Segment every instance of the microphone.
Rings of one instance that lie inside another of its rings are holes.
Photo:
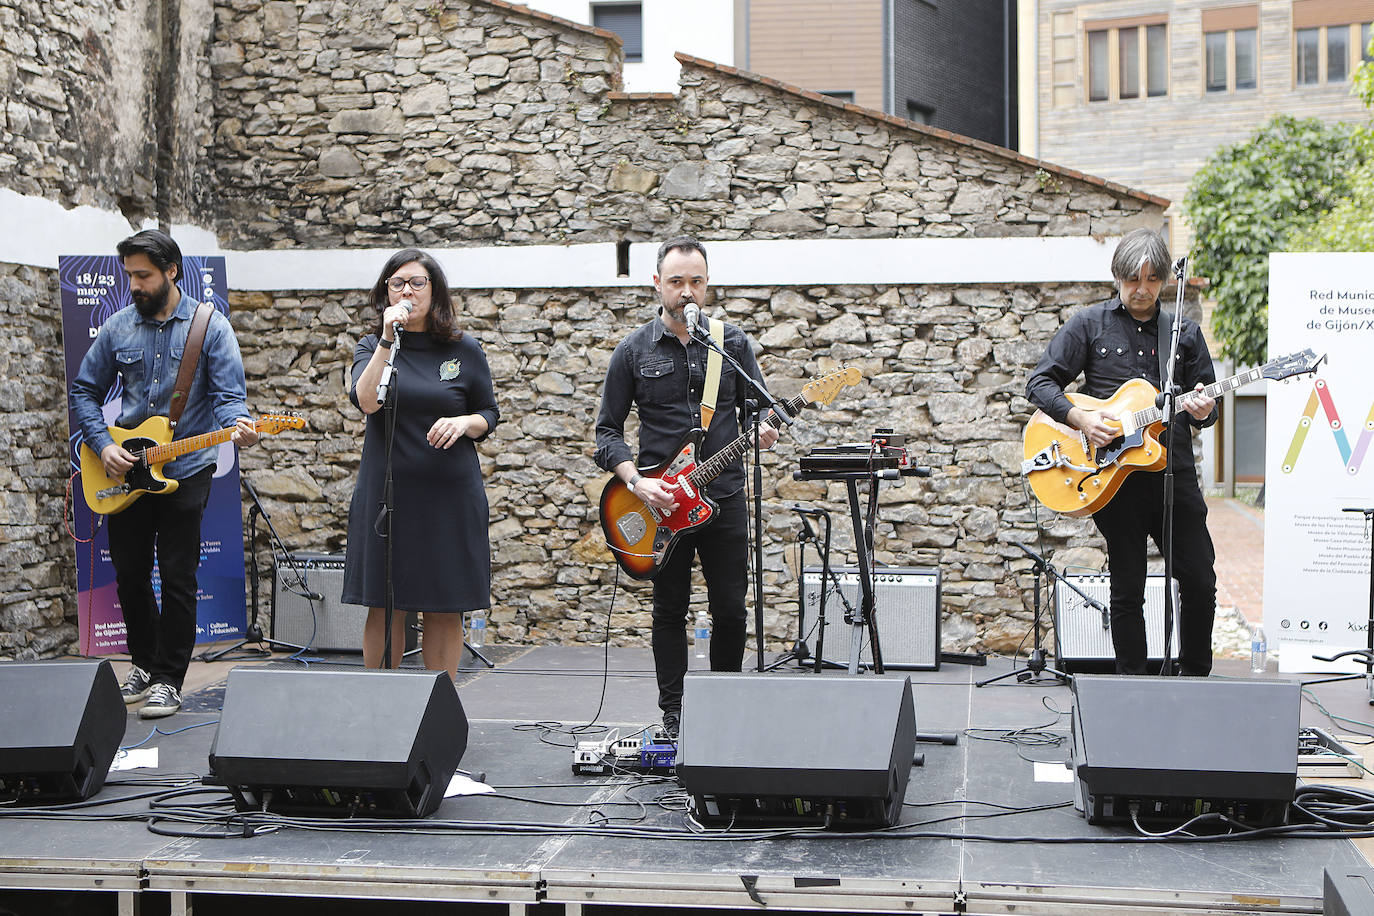
[[[694,302],[689,302],[684,308],[684,321],[690,331],[698,327],[700,322],[700,307]]]
[[[1187,263],[1187,256],[1184,255],[1175,260],[1172,266],[1172,269],[1175,275],[1181,277],[1184,275]]]
[[[410,299],[403,299],[396,304],[405,309],[408,317],[413,310],[414,304]],[[403,329],[402,322],[393,322],[393,335],[398,336]]]

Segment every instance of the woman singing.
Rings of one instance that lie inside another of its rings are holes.
[[[384,650],[386,589],[384,519],[379,518],[387,460],[385,423],[394,416],[392,463],[394,513],[392,517],[393,573],[392,667],[398,666],[403,653],[405,612],[423,613],[423,657],[426,668],[456,676],[462,650],[462,612],[490,607],[489,511],[475,445],[497,426],[499,415],[488,363],[477,340],[457,329],[449,287],[438,263],[419,249],[405,249],[389,258],[371,292],[372,332],[360,340],[355,351],[349,399],[368,416],[361,464],[350,509],[343,602],[369,606],[363,641],[365,665],[380,668]],[[393,410],[383,410],[377,391],[400,325],[401,333],[390,397]]]

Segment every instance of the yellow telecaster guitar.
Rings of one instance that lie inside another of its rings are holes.
[[[1077,393],[1066,395],[1075,406],[1088,410],[1103,410],[1120,418],[1122,434],[1106,447],[1094,448],[1080,431],[1056,422],[1037,409],[1024,431],[1024,459],[1022,468],[1037,499],[1049,509],[1072,516],[1089,516],[1108,504],[1129,474],[1136,470],[1158,471],[1166,465],[1166,449],[1157,439],[1163,428],[1163,410],[1155,405],[1158,391],[1144,379],[1134,379],[1123,384],[1106,401]],[[1276,381],[1315,371],[1325,356],[1319,357],[1310,348],[1275,360],[1227,379],[1205,386],[1202,392],[1212,399],[1262,378]]]
[[[104,515],[119,513],[145,493],[168,494],[178,489],[178,480],[165,478],[161,472],[163,465],[183,455],[229,441],[235,426],[174,441],[168,418],[154,415],[133,429],[107,427],[115,442],[134,455],[138,460],[121,481],[108,476],[98,455],[84,441],[81,447],[81,473],[84,495],[92,512]],[[286,414],[264,414],[253,422],[259,435],[274,434],[287,429],[303,429],[306,423],[302,418]]]

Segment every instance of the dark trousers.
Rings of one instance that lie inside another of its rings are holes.
[[[1143,608],[1147,566],[1147,536],[1163,551],[1163,472],[1136,472],[1129,476],[1112,500],[1092,517],[1107,543],[1109,557],[1111,630],[1118,674],[1156,673],[1147,671],[1147,643]],[[1206,676],[1212,668],[1211,643],[1216,594],[1215,551],[1206,524],[1207,509],[1192,467],[1176,473],[1173,536],[1173,573],[1179,584],[1178,614],[1180,633],[1176,654],[1182,675]]]
[[[717,513],[701,530],[683,536],[653,581],[652,644],[659,691],[659,706],[663,711],[677,713],[681,708],[684,676],[688,668],[687,626],[693,557],[699,557],[708,592],[708,607],[712,622],[709,663],[713,671],[741,671],[746,639],[746,599],[748,571],[748,516],[745,496],[742,491],[719,501]]]
[[[213,465],[179,482],[178,490],[169,495],[146,494],[121,513],[109,516],[109,544],[117,591],[126,627],[126,641],[134,664],[148,672],[154,683],[168,683],[180,690],[190,661],[196,634],[197,571],[200,559],[201,521],[209,497]],[[161,582],[162,605],[160,614],[151,579],[155,555]]]

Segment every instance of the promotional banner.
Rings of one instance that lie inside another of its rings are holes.
[[[1374,374],[1370,368],[1374,345],[1374,253],[1285,253],[1270,255],[1269,294],[1269,351],[1271,358],[1308,347],[1328,358],[1314,373],[1267,386],[1265,482],[1264,628],[1268,639],[1278,643],[1280,672],[1365,670],[1348,659],[1333,665],[1312,658],[1368,646],[1371,540],[1364,514],[1344,510],[1374,508]]]
[[[219,447],[211,492],[202,523],[201,560],[198,573],[197,642],[205,642],[242,637],[246,624],[245,586],[240,486],[235,447],[227,442]],[[126,652],[124,622],[115,589],[114,571],[110,561],[104,516],[92,513],[85,502],[79,476],[73,481],[72,530],[79,539],[94,538],[94,543],[76,543],[80,653],[88,656]],[[69,388],[97,331],[110,316],[132,302],[127,278],[116,255],[60,256],[59,266],[66,372]],[[227,315],[225,258],[185,256],[178,286],[193,301],[208,302]],[[69,409],[69,456],[72,474],[80,469],[81,432]],[[121,384],[117,379],[104,404],[105,420],[113,426],[120,412]],[[153,586],[160,599],[160,577],[154,567]],[[157,494],[144,494],[141,499],[157,499]]]

